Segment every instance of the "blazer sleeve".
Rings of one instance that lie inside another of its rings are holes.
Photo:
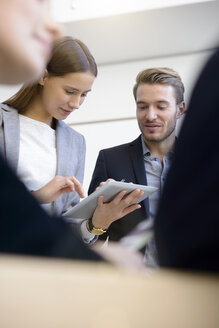
[[[85,158],[86,148],[86,144],[84,136],[77,132],[73,129],[69,127],[63,122],[58,121],[57,126],[57,170],[56,174],[63,176],[74,176],[83,185],[84,173]],[[76,205],[80,200],[80,198],[76,191],[72,193],[66,193],[57,198],[54,203],[54,213],[61,215],[71,207]]]
[[[218,127],[219,117],[219,95],[218,91],[219,79],[219,50],[218,52],[212,57],[203,71],[193,91],[187,115],[182,126],[175,153],[175,159],[167,177],[155,223],[155,235],[159,259],[161,265],[171,267],[210,270],[215,270],[219,271],[219,214],[218,197],[219,175],[219,131]]]
[[[1,218],[0,221],[0,252],[9,253],[67,258],[89,260],[101,260],[101,257],[89,249],[64,221],[59,218],[51,217],[45,212],[27,190],[21,181],[20,182],[13,172],[0,156],[0,178],[1,182],[0,197]]]
[[[85,138],[81,135],[80,136],[80,142],[78,147],[77,148],[77,156],[76,155],[73,160],[77,163],[75,163],[74,171],[70,172],[81,184],[82,185],[83,185],[84,175],[85,164],[86,146]],[[80,199],[79,195],[75,192],[76,193],[71,193],[64,195],[66,198],[66,200],[62,210],[62,214],[63,213],[71,207],[72,207],[79,203]],[[77,160],[78,161],[76,161],[76,156],[77,157]]]

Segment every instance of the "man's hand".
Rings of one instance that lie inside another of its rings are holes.
[[[107,203],[103,203],[103,196],[98,197],[98,204],[93,215],[92,220],[93,226],[98,228],[107,229],[110,225],[113,222],[141,207],[136,201],[142,196],[143,192],[139,189],[136,189],[130,193],[125,197],[126,191],[124,190],[118,193],[113,200]]]

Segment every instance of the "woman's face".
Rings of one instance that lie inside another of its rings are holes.
[[[52,43],[56,37],[60,36],[60,27],[49,18],[49,1],[45,0],[1,0],[0,3],[0,82],[10,84],[32,81],[38,79],[45,67],[50,55]]]
[[[67,118],[73,111],[79,108],[84,101],[87,95],[91,90],[93,83],[95,79],[95,76],[89,72],[78,72],[76,73],[69,73],[63,76],[57,77],[50,77],[46,74],[44,78],[41,79],[39,83],[43,87],[40,102],[41,100],[41,107],[45,116],[47,116],[46,122],[50,124],[52,116],[53,117],[59,120],[63,120]]]

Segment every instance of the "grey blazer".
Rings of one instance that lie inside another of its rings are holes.
[[[80,182],[82,185],[84,176],[85,155],[86,149],[85,140],[82,135],[66,125],[63,121],[57,121],[56,136],[57,162],[57,170],[56,175],[65,176],[75,176]],[[16,172],[17,170],[19,156],[20,136],[19,116],[17,110],[5,104],[0,104],[0,148],[4,158],[5,158]],[[54,203],[54,210],[55,214],[60,215],[70,207],[73,206],[79,202],[79,197],[77,192],[70,193],[61,195]]]

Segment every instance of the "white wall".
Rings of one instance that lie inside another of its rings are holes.
[[[7,99],[15,93],[19,89],[20,85],[15,86],[7,85],[0,85],[0,102],[1,102]]]
[[[87,191],[98,153],[100,149],[109,147],[131,141],[139,135],[139,131],[135,116],[135,106],[134,99],[132,95],[132,89],[135,82],[135,78],[138,72],[143,69],[156,66],[164,66],[173,68],[180,74],[184,82],[186,90],[186,101],[188,102],[189,93],[200,69],[211,52],[207,51],[206,52],[177,56],[165,57],[111,65],[99,66],[99,73],[92,91],[79,111],[73,113],[66,121],[70,125],[85,136],[87,144],[87,152],[85,173],[84,188]],[[0,86],[0,101],[4,100],[16,92],[19,86],[12,87],[6,86]]]

